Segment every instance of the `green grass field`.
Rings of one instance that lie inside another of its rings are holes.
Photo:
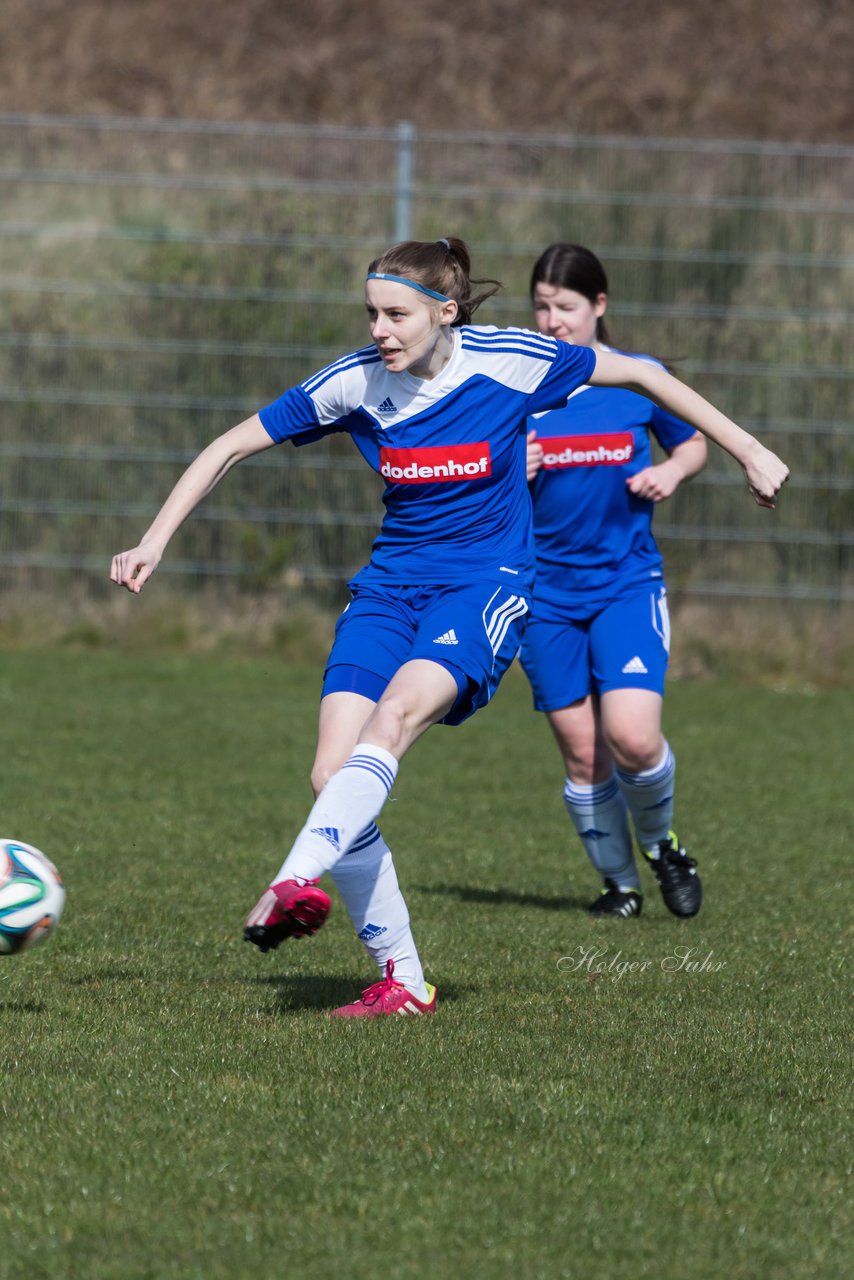
[[[263,957],[240,941],[242,920],[306,815],[319,672],[270,657],[245,661],[45,650],[0,653],[1,833],[38,844],[61,865],[69,895],[58,934],[29,954],[0,961],[3,1070],[0,1125],[0,1274],[7,1280],[43,1277],[95,1280],[232,1280],[265,1275],[512,1278],[838,1280],[846,1271],[846,1181],[852,1163],[845,1104],[850,1096],[845,870],[852,829],[852,692],[782,692],[721,681],[672,684],[666,727],[679,759],[679,830],[703,871],[707,905],[693,922],[669,917],[650,878],[640,921],[594,923],[583,912],[596,887],[562,810],[559,759],[516,671],[507,678],[494,706],[459,731],[434,729],[406,761],[382,822],[406,890],[425,964],[443,999],[435,1020],[331,1023],[323,1013],[375,979],[339,903],[321,934]]]

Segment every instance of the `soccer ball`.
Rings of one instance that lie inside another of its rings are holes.
[[[43,940],[53,931],[61,916],[65,899],[65,889],[56,867],[41,851],[30,845],[13,840],[0,838],[0,955],[15,954]]]

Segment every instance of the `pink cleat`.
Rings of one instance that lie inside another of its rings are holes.
[[[372,1018],[391,1014],[410,1015],[435,1013],[437,1000],[436,988],[427,983],[429,998],[427,1002],[423,1002],[410,993],[401,983],[393,980],[394,960],[388,959],[386,967],[386,977],[364,990],[359,1000],[331,1011],[328,1016],[333,1017],[353,1017]]]
[[[248,916],[244,930],[244,940],[253,942],[263,953],[276,948],[286,938],[312,935],[323,925],[331,910],[331,900],[325,892],[317,887],[317,882],[299,882],[295,880],[284,880],[268,888]]]

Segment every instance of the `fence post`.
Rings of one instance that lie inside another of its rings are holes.
[[[416,133],[414,125],[408,121],[400,121],[396,127],[397,149],[396,203],[395,216],[395,243],[411,239],[411,206],[415,137]]]

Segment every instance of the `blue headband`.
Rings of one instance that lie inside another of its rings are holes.
[[[400,276],[386,273],[376,272],[369,272],[366,278],[369,280],[374,279],[388,281],[405,285],[429,297],[442,302],[447,302],[452,300],[445,295],[430,289],[410,279]]]

